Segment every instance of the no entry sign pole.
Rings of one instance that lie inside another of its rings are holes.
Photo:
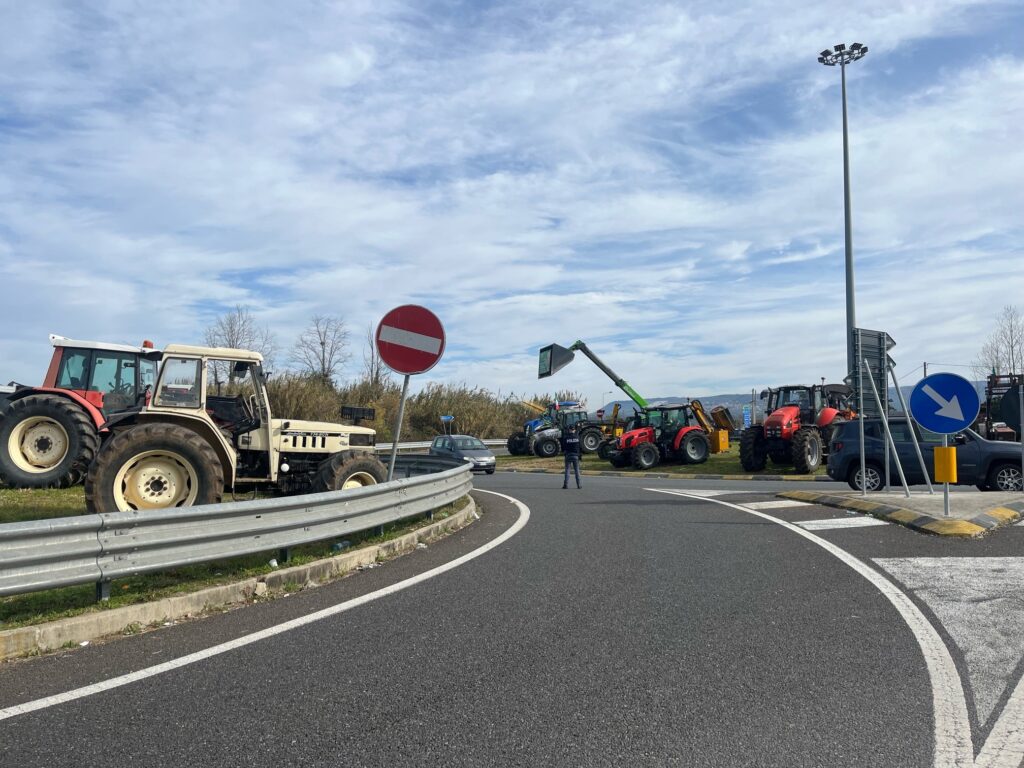
[[[378,326],[375,336],[376,347],[381,360],[392,370],[404,376],[403,386],[393,438],[387,477],[388,482],[393,478],[410,377],[430,370],[442,357],[445,345],[445,334],[441,321],[429,310],[419,305],[403,305],[388,312]]]
[[[398,412],[388,467],[387,481],[391,481],[393,477],[397,454],[401,428],[404,417],[404,411],[410,376],[405,374]]]

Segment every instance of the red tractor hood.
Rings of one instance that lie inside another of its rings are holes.
[[[799,408],[794,405],[789,405],[778,408],[768,415],[764,423],[764,427],[773,427],[784,428],[787,422],[791,421],[798,422],[800,414]]]

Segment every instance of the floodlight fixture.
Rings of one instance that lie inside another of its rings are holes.
[[[863,57],[868,51],[868,47],[860,43],[853,43],[848,48],[843,44],[837,44],[831,49],[827,49],[820,52],[818,62],[828,66],[833,66],[837,65],[844,66]]]

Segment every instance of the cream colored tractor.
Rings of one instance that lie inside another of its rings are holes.
[[[366,427],[272,418],[260,353],[238,349],[169,345],[163,352],[162,368],[151,398],[143,407],[113,416],[105,425],[114,434],[106,440],[89,469],[85,485],[86,504],[89,513],[182,507],[220,502],[226,489],[241,491],[261,488],[288,493],[313,492],[356,488],[384,481],[387,470],[374,454],[375,431]]]

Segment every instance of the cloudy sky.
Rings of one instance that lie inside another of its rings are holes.
[[[287,347],[315,313],[341,316],[352,331],[355,374],[366,329],[396,304],[421,303],[444,321],[449,343],[443,362],[413,385],[440,380],[520,393],[565,386],[603,403],[613,387],[582,358],[547,383],[535,380],[538,347],[582,338],[639,391],[650,396],[712,394],[845,375],[841,111],[839,71],[817,64],[818,51],[836,42],[865,42],[871,52],[848,69],[858,325],[891,333],[900,374],[912,382],[916,365],[969,365],[1003,304],[1024,305],[1024,59],[1019,51],[1024,8],[1019,1],[916,0],[628,3],[521,0],[506,3],[367,0],[288,2],[33,2],[0,4],[0,380],[39,381],[50,354],[47,333],[114,341],[201,342],[205,327],[236,305],[246,306]]]

